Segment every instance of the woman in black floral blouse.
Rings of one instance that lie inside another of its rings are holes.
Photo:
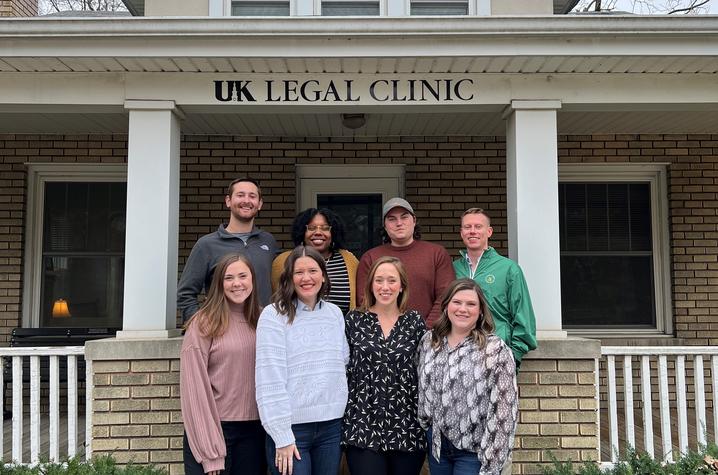
[[[514,358],[511,351],[493,331],[493,321],[482,291],[472,279],[458,279],[448,286],[442,301],[442,313],[431,331],[424,336],[419,346],[419,415],[422,426],[428,429],[427,436],[430,447],[429,464],[431,475],[499,475],[513,445],[518,409]]]
[[[418,383],[415,357],[418,344],[426,330],[423,318],[415,311],[406,309],[408,298],[408,280],[400,260],[386,255],[375,262],[370,272],[364,292],[363,306],[347,313],[345,327],[351,355],[347,370],[349,397],[344,418],[343,433],[347,461],[351,475],[418,475],[425,459],[425,437],[417,417]]]

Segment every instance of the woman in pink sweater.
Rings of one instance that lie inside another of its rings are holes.
[[[220,471],[231,474],[264,475],[267,469],[264,454],[265,433],[260,422],[255,396],[255,361],[256,329],[260,311],[253,268],[247,258],[239,254],[229,254],[222,258],[216,267],[206,300],[198,312],[188,321],[180,357],[180,385],[181,407],[185,427],[184,448],[184,466],[186,475],[218,475]]]

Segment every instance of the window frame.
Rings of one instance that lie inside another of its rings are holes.
[[[42,278],[42,256],[45,183],[53,182],[127,182],[127,164],[65,164],[43,163],[26,163],[27,169],[27,205],[25,245],[25,251],[23,260],[24,268],[23,302],[22,307],[21,326],[28,328],[40,328],[40,305]]]
[[[379,0],[380,11],[379,16],[407,17],[411,17],[411,0]],[[290,4],[290,12],[289,16],[321,16],[321,0],[289,0]],[[468,0],[468,16],[491,16],[491,0]],[[209,0],[209,15],[212,17],[227,16],[231,16],[231,8],[232,0]]]
[[[591,183],[601,182],[605,183],[638,182],[648,183],[650,190],[651,212],[652,254],[654,272],[653,279],[656,313],[656,327],[649,329],[632,329],[612,328],[607,326],[591,328],[564,328],[570,336],[601,338],[671,337],[673,337],[673,321],[670,264],[670,248],[668,190],[667,173],[668,163],[609,163],[591,164],[567,163],[558,165],[558,182]]]

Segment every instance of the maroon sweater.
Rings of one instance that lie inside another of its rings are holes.
[[[410,245],[402,247],[395,247],[390,244],[378,246],[366,252],[361,258],[357,272],[357,289],[361,289],[359,300],[361,304],[364,288],[373,263],[382,256],[393,256],[400,259],[407,273],[409,284],[409,295],[408,308],[418,311],[427,322],[427,326],[431,327],[440,314],[440,300],[446,287],[455,279],[455,274],[450,256],[442,246],[419,240],[414,240]]]

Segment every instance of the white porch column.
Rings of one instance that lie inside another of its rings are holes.
[[[557,111],[561,106],[560,101],[548,100],[514,100],[506,111],[507,127],[507,212],[509,247],[509,255],[521,265],[529,287],[537,321],[537,337],[542,338],[566,338],[566,332],[562,330],[561,309],[558,201]]]
[[[164,338],[179,335],[176,325],[176,299],[178,244],[180,127],[181,113],[172,101],[127,100],[124,105],[129,112],[126,237],[123,315],[123,330],[117,333],[117,338]]]

